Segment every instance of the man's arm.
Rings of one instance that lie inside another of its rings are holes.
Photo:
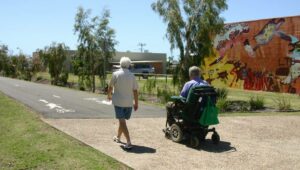
[[[133,90],[134,98],[134,111],[138,110],[138,91],[137,90]]]
[[[188,94],[189,88],[189,87],[188,83],[185,83],[181,91],[180,96],[181,96],[186,98]]]
[[[109,101],[112,100],[112,93],[113,87],[111,86],[108,87],[107,98]]]
[[[112,77],[109,83],[108,88],[107,94],[107,98],[110,102],[112,99],[112,95],[113,87],[115,83],[115,77],[113,72]]]

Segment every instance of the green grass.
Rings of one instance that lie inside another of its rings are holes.
[[[0,169],[129,169],[127,166],[106,155],[55,129],[40,120],[39,116],[24,106],[7,97],[0,93]]]
[[[263,112],[228,112],[220,113],[219,116],[224,117],[242,116],[300,116],[300,111],[296,112],[272,112],[267,111]]]
[[[274,108],[278,108],[278,106],[276,102],[276,99],[284,97],[290,99],[291,107],[292,109],[296,110],[300,110],[300,96],[296,94],[278,93],[271,92],[257,91],[252,91],[239,89],[229,88],[228,100],[238,100],[249,101],[250,97],[253,96],[263,97],[264,98],[265,106],[268,107]]]
[[[42,77],[42,78],[47,80],[51,80],[50,74],[47,72],[39,72],[34,76],[37,77]],[[78,76],[77,76],[73,74],[69,73],[68,82],[73,83],[77,83],[78,81]],[[99,80],[98,80],[99,82],[101,81]]]
[[[150,81],[156,79],[156,87],[152,89],[152,94],[156,95],[157,93],[157,87],[161,88],[159,89],[164,89],[168,88],[169,90],[173,92],[178,91],[177,88],[172,85],[172,77],[167,77],[167,79],[164,77],[159,77],[149,76],[148,79],[144,79],[140,76],[136,76],[137,81],[139,86],[140,92],[147,93],[147,89],[143,89],[145,84],[149,78]],[[48,72],[40,72],[36,74],[35,77],[42,77],[42,78],[47,80],[51,80],[50,76]],[[75,75],[71,73],[69,73],[68,83],[78,83],[78,76]],[[101,87],[100,83],[100,79],[99,76],[96,76],[95,83],[96,81],[96,87]],[[108,84],[111,78],[111,74],[107,74],[107,82]]]
[[[177,92],[179,95],[179,91],[176,85],[175,88],[172,83],[172,78],[168,77],[167,79],[163,77],[157,77],[156,80],[155,79],[155,77],[151,76],[152,77],[148,77],[148,79],[137,78],[138,83],[140,91],[147,93],[148,90],[145,87],[145,83],[150,80],[154,80],[156,81],[156,87],[152,89],[152,94],[157,94],[157,88],[162,89],[160,90],[165,89],[165,90],[167,89],[172,92]]]
[[[35,75],[36,79],[37,77],[41,77],[41,78],[49,81],[49,85],[51,81],[51,79],[50,74],[47,72],[39,72]],[[74,84],[78,83],[78,76],[71,73],[69,73],[68,78],[68,82],[72,84]],[[95,79],[96,84],[96,88],[100,88],[101,87],[100,80],[99,76],[96,76]],[[75,89],[77,89],[75,88],[79,89],[79,87],[72,87]],[[109,75],[108,75],[108,76],[112,77]],[[107,80],[109,80],[108,78]]]

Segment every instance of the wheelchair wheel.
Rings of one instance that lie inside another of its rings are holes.
[[[214,132],[212,135],[212,142],[217,145],[217,143],[218,145],[220,141],[220,137],[217,132]]]
[[[170,133],[172,141],[177,142],[181,142],[183,138],[183,134],[182,129],[178,126],[180,125],[174,124],[172,124],[170,128],[170,132],[172,133]]]
[[[190,141],[190,147],[195,148],[197,148],[198,147],[200,142],[198,137],[194,136],[191,136]]]

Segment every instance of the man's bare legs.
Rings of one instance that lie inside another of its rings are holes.
[[[131,142],[128,129],[126,124],[126,120],[124,119],[119,119],[119,125],[117,138],[118,136],[119,140],[122,134],[123,133],[126,139],[127,143],[127,144],[131,144]]]
[[[120,124],[120,120],[119,119],[119,124],[118,129],[117,138],[120,139],[123,132],[123,131]]]

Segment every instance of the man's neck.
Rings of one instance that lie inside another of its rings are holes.
[[[199,80],[201,78],[199,77],[194,77],[190,78],[190,80]]]

